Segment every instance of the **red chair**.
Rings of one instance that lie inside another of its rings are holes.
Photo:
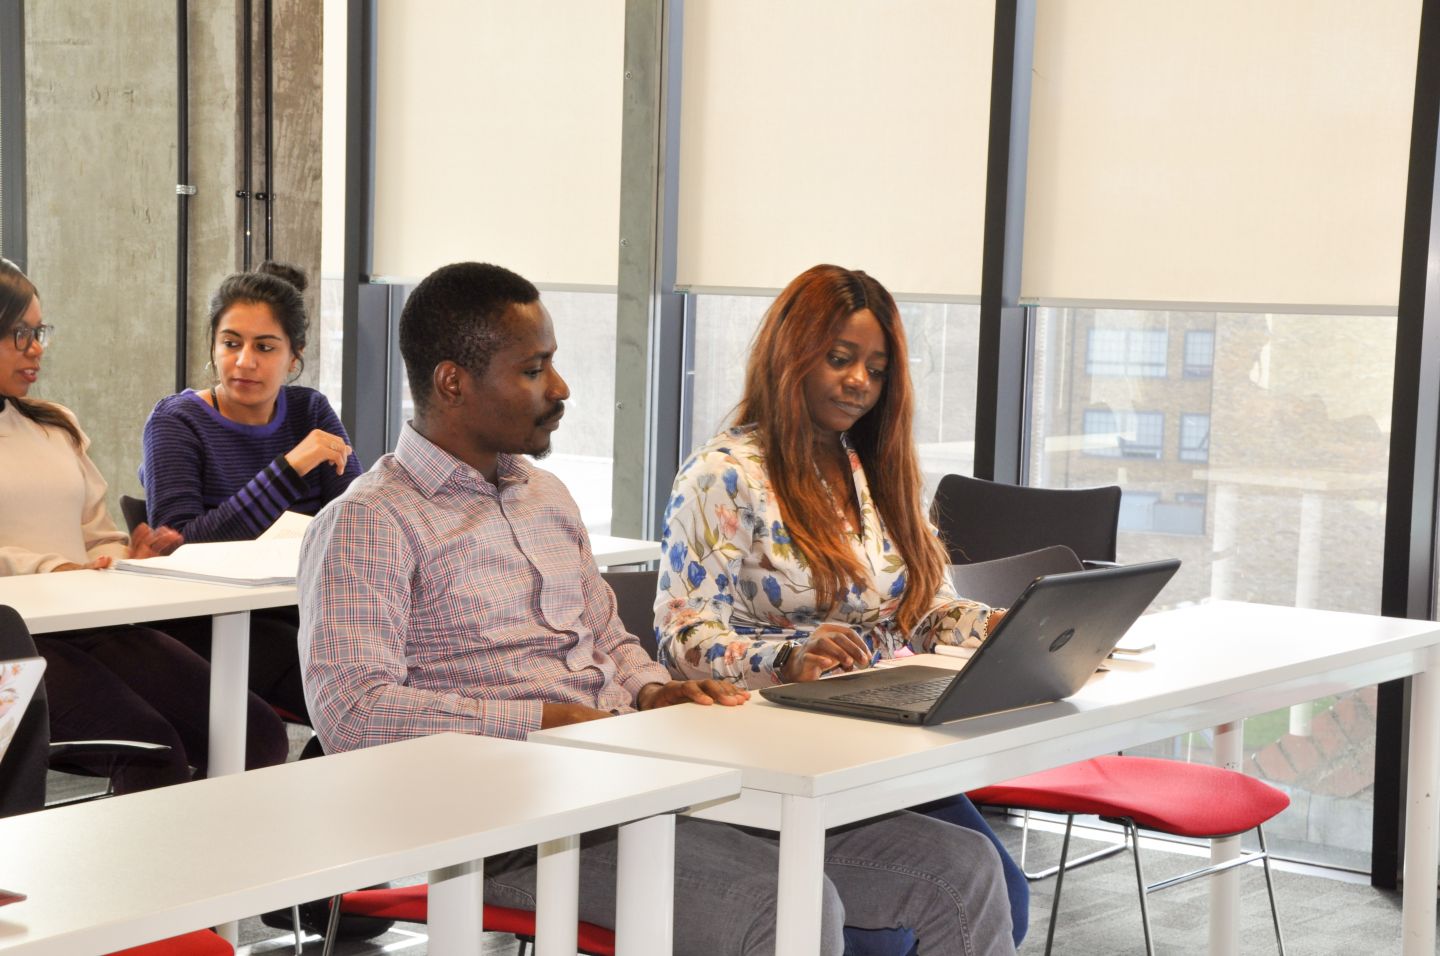
[[[1147,954],[1154,954],[1146,897],[1151,892],[1257,861],[1263,865],[1278,949],[1285,952],[1262,825],[1286,808],[1290,801],[1285,793],[1255,778],[1221,768],[1142,757],[1106,756],[1018,778],[968,793],[974,803],[1066,814],[1066,824],[1045,951],[1051,953],[1075,814],[1093,814],[1122,825],[1134,856]],[[1152,884],[1146,883],[1140,857],[1137,827],[1180,836],[1209,839],[1235,836],[1254,829],[1261,850]]]
[[[202,930],[126,949],[112,954],[110,956],[231,956],[235,951],[232,945],[210,930]]]
[[[332,909],[332,925],[340,913],[418,923],[428,922],[428,886],[421,884],[403,887],[360,890],[344,894],[338,909]],[[483,926],[486,931],[514,934],[520,941],[519,956],[524,956],[534,944],[535,914],[529,911],[486,904],[483,908]],[[615,956],[615,938],[612,930],[582,921],[578,927],[578,950],[587,956]],[[325,935],[323,956],[330,956],[335,935],[333,924]]]

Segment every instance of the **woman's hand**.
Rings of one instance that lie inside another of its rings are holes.
[[[143,521],[132,530],[129,554],[130,559],[140,559],[170,554],[182,544],[184,539],[180,532],[165,526],[153,530]]]
[[[781,670],[781,680],[788,683],[816,680],[825,673],[838,667],[846,671],[868,667],[871,661],[871,653],[854,629],[834,623],[827,623],[816,629],[805,643],[796,648]]]
[[[986,623],[985,634],[986,638],[993,634],[1006,614],[1009,609],[1003,608],[993,608],[987,618]]]
[[[67,562],[52,568],[51,573],[68,571],[85,570],[100,570],[110,567],[114,560],[111,556],[105,555],[85,563]]]
[[[286,460],[299,476],[303,477],[323,462],[329,462],[336,468],[337,474],[343,474],[349,456],[352,450],[343,438],[316,428],[284,456]]]

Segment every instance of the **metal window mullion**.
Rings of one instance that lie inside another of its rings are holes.
[[[1033,316],[1019,303],[1022,256],[1032,68],[1034,49],[1035,0],[996,0],[984,228],[976,413],[974,474],[978,477],[1013,483],[1022,482],[1027,468],[1028,343],[1033,334]]]
[[[612,524],[614,533],[650,537],[657,535],[663,507],[678,464],[684,385],[683,363],[684,297],[675,291],[676,236],[678,216],[680,69],[683,4],[680,0],[627,0],[625,11],[620,231],[618,254]]]

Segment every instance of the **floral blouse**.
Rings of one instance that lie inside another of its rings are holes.
[[[804,642],[818,626],[831,621],[854,628],[879,659],[893,656],[903,648],[928,649],[936,642],[975,645],[985,636],[990,607],[958,598],[948,580],[943,578],[930,610],[907,640],[894,617],[906,584],[905,566],[889,539],[870,494],[858,454],[845,438],[862,526],[857,532],[839,506],[837,514],[870,576],[869,584],[854,584],[821,616],[805,559],[787,533],[752,425],[727,429],[695,452],[679,470],[667,510],[655,613],[660,659],[676,676],[687,679],[722,678],[753,687],[781,682],[772,661],[785,641]]]

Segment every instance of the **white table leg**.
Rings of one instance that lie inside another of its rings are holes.
[[[428,951],[436,956],[470,955],[481,952],[483,927],[483,861],[472,861],[467,863],[430,871],[428,875]]]
[[[1209,878],[1209,953],[1213,956],[1235,956],[1239,951],[1239,868],[1235,868]],[[1214,731],[1214,762],[1216,766],[1237,771],[1241,769],[1243,742],[1243,721],[1221,725]],[[1217,863],[1240,856],[1242,843],[1239,837],[1211,840],[1211,862]]]
[[[212,778],[245,770],[245,751],[250,631],[250,612],[245,612],[215,615],[212,621],[211,677],[209,723],[209,755],[207,773]]]
[[[777,908],[776,953],[818,953],[820,948],[825,832],[819,800],[785,794],[782,798]]]
[[[675,852],[675,816],[666,813],[619,827],[616,920],[616,951],[631,956],[669,956],[673,951],[674,872]]]
[[[250,612],[241,612],[214,615],[212,619],[212,636],[207,775],[213,777],[244,771],[247,712],[250,622]],[[215,927],[216,932],[233,945],[238,942],[238,923],[231,922]]]
[[[536,934],[536,956],[574,956],[577,947],[579,859],[580,841],[578,835],[541,843],[538,847]]]
[[[1411,689],[1405,830],[1402,930],[1402,952],[1408,956],[1434,956],[1436,942],[1436,881],[1440,855],[1436,840],[1440,833],[1440,804],[1437,800],[1437,791],[1440,787],[1440,651],[1432,647],[1427,653],[1427,670],[1414,676]]]

